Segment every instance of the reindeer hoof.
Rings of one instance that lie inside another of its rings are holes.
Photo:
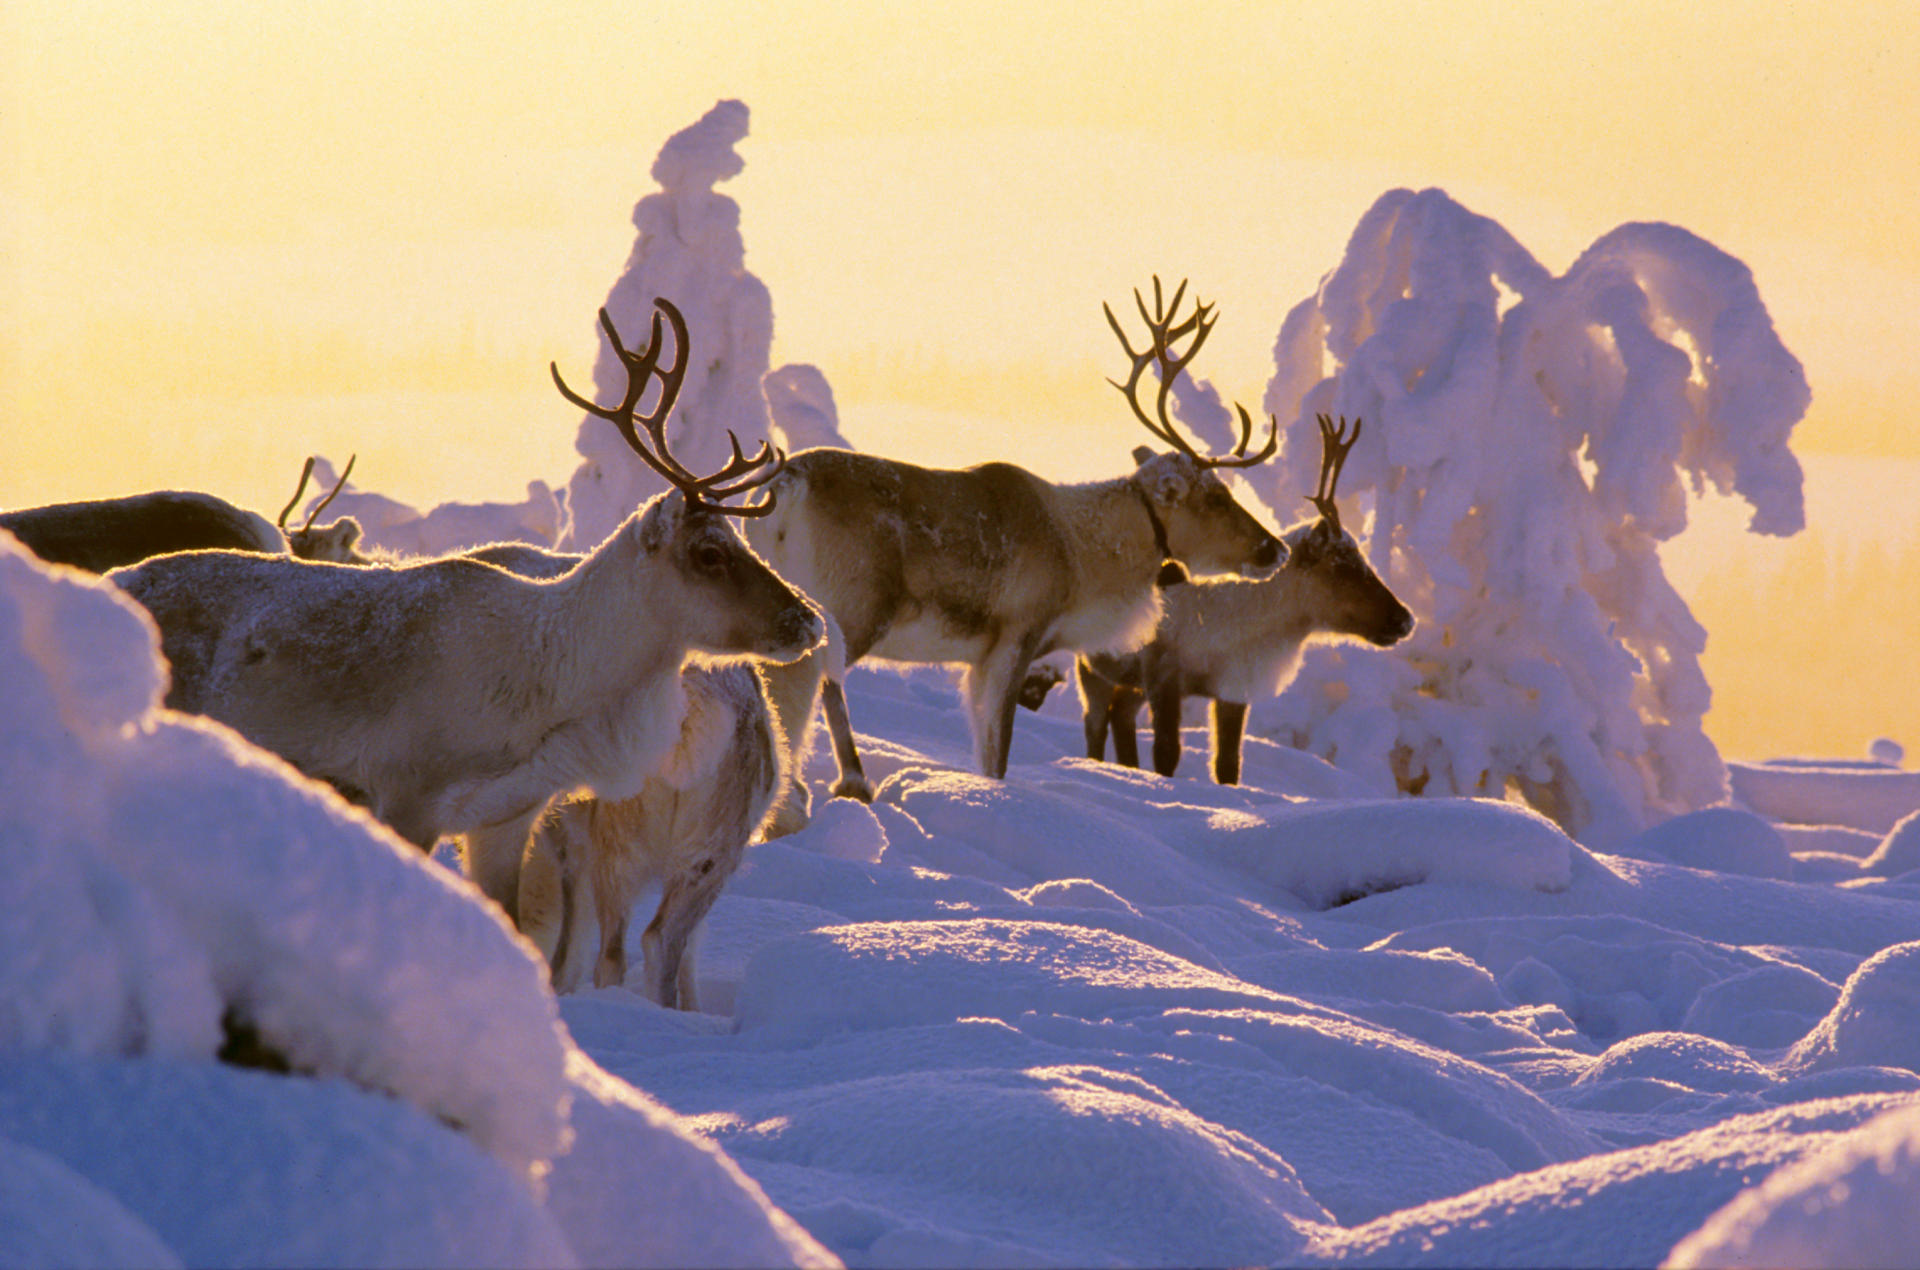
[[[864,804],[871,804],[873,797],[872,787],[863,775],[849,775],[841,778],[831,790],[832,796],[837,798],[842,797],[855,799]]]

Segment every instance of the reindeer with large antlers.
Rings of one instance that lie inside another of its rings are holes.
[[[155,616],[174,675],[167,705],[220,719],[309,775],[356,797],[403,836],[426,849],[443,836],[517,823],[524,827],[555,794],[584,789],[607,799],[635,794],[678,741],[686,700],[680,672],[691,653],[791,661],[818,643],[819,614],[749,550],[729,522],[745,510],[720,503],[778,465],[770,454],[703,478],[686,471],[666,452],[662,428],[688,356],[684,323],[670,302],[656,300],[678,340],[678,362],[663,371],[661,318],[645,351],[621,354],[632,378],[626,405],[634,407],[652,379],[662,384],[657,403],[636,432],[631,409],[616,408],[607,416],[674,488],[640,508],[595,550],[552,579],[529,578],[474,558],[455,556],[402,565],[347,566],[217,551],[184,552],[110,575]]]
[[[854,741],[842,683],[845,666],[868,656],[894,661],[960,664],[966,668],[964,690],[979,771],[998,779],[1006,773],[1016,697],[1031,661],[1054,649],[1127,651],[1149,639],[1161,613],[1156,578],[1170,559],[1204,572],[1273,566],[1282,556],[1280,542],[1237,503],[1214,469],[1258,463],[1272,454],[1278,437],[1257,453],[1210,458],[1199,454],[1167,417],[1168,381],[1189,363],[1212,327],[1209,305],[1177,319],[1185,283],[1166,305],[1156,278],[1153,309],[1134,293],[1149,334],[1147,349],[1136,353],[1109,308],[1108,316],[1133,366],[1126,382],[1115,381],[1142,424],[1172,452],[1135,451],[1136,470],[1124,477],[1086,484],[1055,484],[1008,463],[989,463],[960,471],[931,469],[863,453],[817,448],[794,455],[768,488],[779,495],[779,510],[746,526],[753,547],[825,609],[843,635],[844,664],[829,665],[821,696],[840,771],[834,793],[868,800],[872,793]],[[1164,381],[1151,417],[1140,403],[1140,380],[1156,364]]]
[[[1154,768],[1163,775],[1174,775],[1181,753],[1181,704],[1186,695],[1210,697],[1214,778],[1221,784],[1238,784],[1244,723],[1250,702],[1278,694],[1296,673],[1305,644],[1312,639],[1352,636],[1385,648],[1412,633],[1414,617],[1375,572],[1341,522],[1334,496],[1340,471],[1362,428],[1358,418],[1351,425],[1318,415],[1323,454],[1318,486],[1309,498],[1319,515],[1284,534],[1289,556],[1284,566],[1264,579],[1202,579],[1167,591],[1164,614],[1153,641],[1128,656],[1081,656],[1076,664],[1089,758],[1102,759],[1110,731],[1117,761],[1139,767],[1134,720],[1143,701],[1151,708]]]

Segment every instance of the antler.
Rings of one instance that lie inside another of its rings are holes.
[[[740,516],[765,516],[773,510],[773,500],[750,507],[723,506],[721,500],[768,483],[784,466],[785,453],[765,441],[753,456],[744,455],[736,435],[729,429],[732,457],[719,471],[703,477],[693,473],[672,456],[665,435],[665,423],[675,403],[687,370],[689,341],[685,320],[676,306],[664,298],[656,298],[648,345],[638,353],[627,349],[604,306],[598,319],[627,375],[627,386],[621,404],[606,408],[573,391],[563,380],[556,363],[549,366],[556,386],[569,402],[589,413],[612,422],[630,446],[651,468],[684,493],[688,502],[714,512]],[[658,365],[663,349],[662,313],[673,330],[676,356],[672,365],[663,369]],[[661,391],[652,411],[635,416],[650,380],[658,375]]]
[[[337,479],[333,488],[310,513],[301,528],[301,532],[311,528],[320,513],[342,490],[357,458],[356,454],[351,456],[348,463]],[[276,526],[285,532],[287,518],[301,498],[316,462],[315,456],[308,456],[295,492],[276,520]]]
[[[1150,343],[1146,349],[1136,352],[1111,308],[1103,302],[1103,312],[1132,364],[1127,381],[1108,380],[1125,395],[1136,418],[1155,436],[1196,460],[1203,468],[1252,466],[1274,455],[1278,445],[1277,420],[1270,417],[1269,440],[1257,454],[1246,455],[1252,432],[1252,420],[1243,406],[1236,405],[1241,421],[1241,436],[1231,458],[1202,456],[1178,431],[1168,415],[1168,402],[1174,381],[1200,350],[1215,323],[1214,306],[1195,300],[1196,310],[1183,321],[1175,321],[1187,284],[1183,278],[1169,302],[1163,303],[1162,285],[1156,273],[1153,277],[1154,301],[1150,311],[1138,287],[1134,290],[1135,302],[1149,331]],[[1156,418],[1149,418],[1138,397],[1139,380],[1150,365],[1157,365],[1159,386],[1155,402]],[[1192,340],[1183,353],[1176,353],[1174,345],[1191,334]]]
[[[1345,416],[1341,416],[1337,426],[1328,414],[1318,413],[1317,420],[1322,440],[1322,460],[1318,488],[1315,494],[1308,497],[1322,516],[1337,532],[1340,528],[1338,508],[1334,501],[1334,490],[1348,454],[1359,436],[1364,421],[1356,416],[1349,433]]]

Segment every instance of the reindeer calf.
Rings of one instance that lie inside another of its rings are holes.
[[[623,984],[627,973],[625,934],[635,898],[651,882],[661,885],[660,902],[642,937],[644,993],[665,1008],[698,1009],[690,940],[753,840],[781,835],[783,814],[793,813],[796,753],[819,683],[819,650],[794,663],[774,666],[691,666],[684,677],[688,706],[675,750],[635,796],[621,800],[579,798],[557,802],[536,826],[521,884],[521,929],[549,954],[555,988],[570,988],[569,957],[580,930],[579,916],[586,892],[592,895],[600,934],[592,981],[597,988]],[[782,721],[798,717],[801,727],[789,734]]]

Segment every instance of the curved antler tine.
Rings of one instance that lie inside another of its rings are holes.
[[[309,456],[306,460],[296,489],[292,497],[280,513],[275,524],[284,532],[286,528],[286,520],[301,498],[315,465],[316,460],[314,456]]]
[[[1250,455],[1243,453],[1251,435],[1251,419],[1244,407],[1235,403],[1242,422],[1242,438],[1232,457],[1202,459],[1203,465],[1210,468],[1222,467],[1239,469],[1251,467],[1264,462],[1277,452],[1278,444],[1277,417],[1270,414],[1269,436],[1260,450]]]
[[[1183,278],[1176,288],[1172,297],[1166,306],[1157,316],[1157,320],[1163,325],[1177,313],[1184,296],[1189,280]],[[1196,304],[1199,309],[1203,309],[1207,306],[1201,305],[1197,299]],[[1156,285],[1156,306],[1158,301],[1158,289]]]
[[[350,456],[348,463],[339,475],[333,487],[323,499],[311,511],[302,527],[303,531],[311,528],[319,515],[334,499],[344,487],[357,459],[357,453]],[[311,467],[312,460],[308,460]]]

